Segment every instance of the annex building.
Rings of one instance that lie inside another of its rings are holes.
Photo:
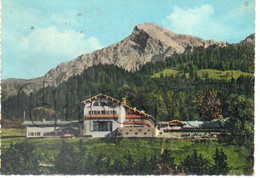
[[[121,100],[116,99],[101,93],[92,97],[86,99],[81,102],[84,106],[84,114],[81,121],[45,121],[44,119],[41,121],[26,121],[22,124],[26,126],[26,137],[64,137],[64,134],[70,137],[90,137],[94,138],[99,137],[109,137],[113,131],[118,130],[123,137],[165,137],[181,139],[183,138],[196,139],[207,139],[216,138],[221,134],[226,132],[225,125],[225,121],[221,120],[203,121],[185,121],[173,120],[165,122],[165,121],[158,122],[153,116],[129,106],[125,98]]]
[[[127,105],[125,97],[121,100],[116,99],[101,93],[90,98],[84,100],[80,103],[84,104],[84,112],[83,121],[44,121],[26,121],[22,124],[26,126],[26,137],[43,137],[60,136],[64,134],[72,134],[76,136],[95,137],[105,137],[107,136],[117,129],[119,130],[123,137],[155,137],[159,134],[159,130],[155,126],[156,120],[152,115],[147,114],[143,111],[138,110]]]
[[[156,119],[152,115],[147,114],[143,111],[138,110],[127,105],[125,97],[121,101],[106,95],[102,94],[98,94],[81,102],[84,104],[84,117],[83,130],[82,135],[90,135],[93,137],[104,137],[108,135],[113,131],[118,128],[121,133],[124,137],[155,137],[159,132],[155,126]]]

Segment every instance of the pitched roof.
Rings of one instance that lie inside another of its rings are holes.
[[[89,98],[82,101],[81,102],[81,103],[86,104],[86,102],[90,102],[94,99],[96,99],[101,96],[101,97],[105,96],[104,97],[113,101],[115,101],[119,103],[121,103],[121,101],[117,99],[111,97],[102,93],[98,94],[94,96]]]
[[[173,124],[178,125],[187,125],[183,122],[178,120],[171,120],[173,121],[169,121],[168,124],[172,124],[173,126]]]
[[[132,125],[147,125],[151,127],[154,127],[151,123],[143,121],[124,121],[123,124],[129,125],[127,124]]]
[[[54,125],[55,123],[55,121],[32,121],[34,122],[30,121],[25,121],[24,120],[23,125],[28,126],[34,126],[32,125],[39,126]],[[75,124],[79,123],[79,121],[57,121],[56,124],[59,125],[68,125]]]
[[[131,107],[119,100],[109,96],[102,93],[98,94],[90,98],[84,100],[80,102],[84,104],[86,104],[87,102],[91,102],[93,99],[97,99],[99,97],[104,97],[113,101],[115,101],[119,104],[122,104],[127,108],[131,110],[135,113],[137,113],[145,117],[151,118],[156,121],[157,121],[156,118],[151,115],[148,114],[144,112]]]
[[[221,120],[217,120],[219,121],[182,121],[187,124],[183,127],[186,128],[224,128],[225,126],[225,121]]]

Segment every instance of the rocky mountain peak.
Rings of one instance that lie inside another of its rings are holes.
[[[240,42],[241,43],[253,43],[254,45],[255,41],[255,33],[251,34],[245,38],[245,39]]]
[[[172,32],[158,25],[151,23],[144,23],[146,24],[141,24],[134,27],[134,29],[133,34],[143,32],[147,33],[148,35],[154,38],[159,38],[163,36],[163,37],[168,38],[166,37],[171,37],[175,36],[175,33]]]
[[[176,53],[183,53],[188,46],[193,48],[199,46],[208,47],[208,46],[216,43],[214,40],[206,41],[196,37],[190,35],[186,35],[176,34],[158,25],[150,23],[146,23],[139,25],[135,26],[132,34],[121,41],[106,48],[101,49],[94,52],[90,54],[84,54],[80,56],[76,59],[69,62],[63,63],[59,65],[55,68],[51,69],[45,76],[48,80],[53,81],[53,85],[57,85],[74,75],[81,74],[85,69],[94,65],[101,64],[111,64],[125,69],[125,70],[133,72],[139,70],[142,66],[148,62],[161,60],[165,60],[165,58],[172,55]]]
[[[83,54],[71,61],[62,63],[57,66],[58,67],[53,68],[42,77],[38,77],[39,81],[45,80],[49,81],[47,85],[52,85],[56,86],[63,82],[68,80],[71,76],[79,75],[86,69],[94,65],[103,64],[115,65],[128,71],[134,72],[140,70],[142,66],[149,62],[164,60],[168,57],[174,54],[179,53],[183,53],[188,48],[192,50],[195,47],[202,47],[206,48],[211,45],[216,44],[216,42],[212,40],[208,40],[206,41],[200,38],[189,35],[181,34],[176,34],[167,29],[155,24],[151,23],[146,23],[135,26],[132,33],[127,37],[121,41],[117,43],[89,54]],[[37,79],[33,81],[37,83]]]

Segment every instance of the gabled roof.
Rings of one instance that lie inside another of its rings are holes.
[[[187,125],[183,122],[178,120],[171,120],[173,121],[169,121],[168,124],[171,125]]]
[[[154,127],[151,123],[143,121],[124,121],[123,124],[128,125],[146,125],[152,127]]]
[[[93,99],[97,99],[99,97],[104,97],[113,101],[115,101],[119,103],[121,103],[121,101],[117,99],[111,97],[102,93],[98,94],[90,98],[84,100],[80,102],[84,104],[86,104],[87,102],[91,102]]]
[[[186,128],[225,128],[225,121],[221,120],[217,120],[213,121],[214,120],[210,121],[182,121],[187,124],[183,127]]]
[[[53,126],[55,123],[55,121],[32,121],[34,122],[30,121],[24,121],[22,125],[29,126],[36,126],[34,125],[39,126],[45,126],[49,125]],[[80,122],[78,121],[58,121],[57,120],[56,125],[66,125],[77,124]]]
[[[90,98],[86,99],[82,101],[81,102],[81,103],[86,104],[87,102],[91,102],[93,99],[97,99],[99,97],[104,97],[113,101],[115,101],[119,104],[122,104],[127,108],[131,110],[135,113],[142,115],[142,116],[151,118],[155,120],[156,121],[157,121],[153,116],[148,114],[144,112],[131,107],[119,100],[109,96],[102,93],[98,94]]]

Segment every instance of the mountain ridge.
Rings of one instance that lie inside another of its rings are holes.
[[[34,83],[38,86],[34,87],[37,89],[41,88],[43,81],[48,81],[45,85],[57,86],[71,77],[76,75],[80,75],[84,70],[94,65],[103,64],[111,64],[124,69],[128,71],[133,72],[140,70],[142,66],[149,62],[164,60],[168,57],[177,53],[177,54],[184,53],[187,48],[192,49],[196,47],[202,47],[206,48],[212,45],[225,45],[225,42],[217,42],[213,40],[204,40],[200,38],[184,34],[177,34],[156,24],[150,23],[146,23],[135,26],[131,34],[119,42],[87,54],[83,54],[70,61],[61,63],[58,66],[51,69],[43,76],[31,79],[7,79],[2,81],[4,99],[9,96],[13,95],[18,92],[17,85],[22,85],[28,82]],[[33,90],[28,86],[24,88],[24,92],[29,93]]]
[[[53,84],[56,85],[60,84],[62,81],[66,81],[70,76],[81,74],[85,69],[94,65],[101,64],[112,64],[118,67],[124,68],[125,70],[133,72],[140,70],[141,67],[148,62],[160,60],[165,60],[165,58],[174,54],[175,53],[183,53],[188,46],[193,47],[197,47],[202,46],[206,48],[210,45],[216,44],[217,42],[210,40],[205,41],[200,38],[189,35],[176,34],[162,27],[155,24],[148,23],[135,26],[132,34],[115,44],[113,44],[105,48],[95,51],[92,53],[84,54],[71,61],[59,64],[56,68],[52,68],[45,76],[48,80],[55,81]]]

